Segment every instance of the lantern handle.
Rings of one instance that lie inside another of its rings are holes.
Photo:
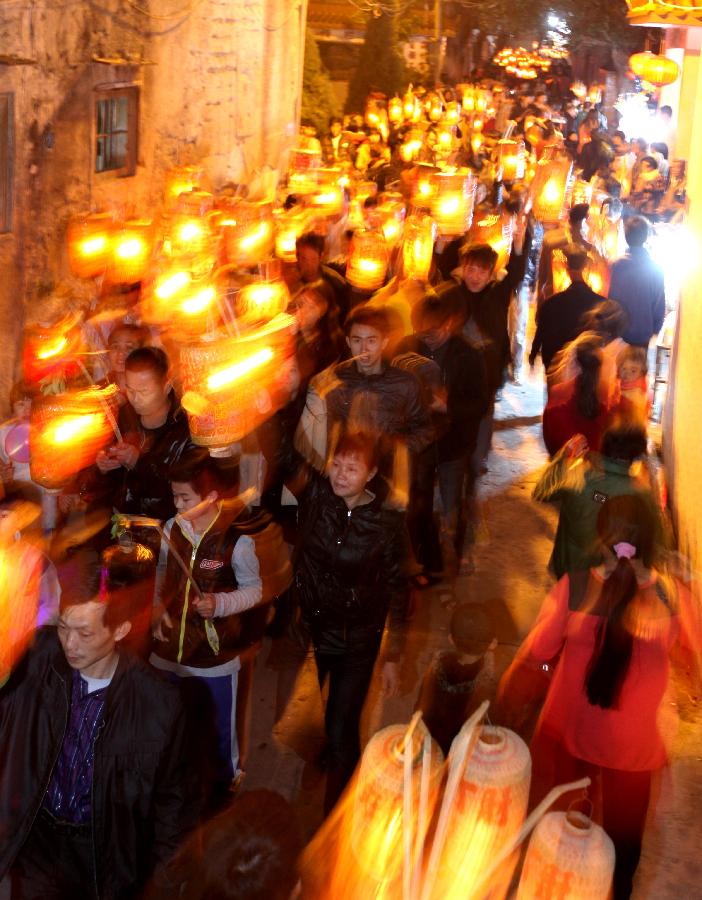
[[[112,428],[116,439],[118,443],[123,443],[123,437],[114,415],[108,404],[97,387],[94,380],[88,371],[82,360],[77,359],[79,367],[91,386],[98,390],[97,397],[102,407],[106,417]]]

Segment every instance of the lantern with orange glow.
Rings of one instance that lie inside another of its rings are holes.
[[[318,172],[318,188],[306,197],[305,204],[318,215],[331,219],[339,217],[342,213],[344,208],[344,192],[342,187],[339,183],[340,171],[335,169],[323,169]]]
[[[570,87],[571,92],[578,100],[583,101],[587,95],[587,86],[581,81],[575,81]]]
[[[526,814],[531,776],[531,760],[527,746],[517,734],[504,728],[482,726],[474,750],[467,763],[450,817],[440,867],[440,874],[431,897],[455,900],[472,895],[470,887],[478,881],[488,860],[494,859],[521,828]],[[496,896],[505,896],[515,860],[509,860],[490,886]]]
[[[531,186],[532,207],[533,215],[544,224],[555,224],[559,222],[563,214],[565,203],[573,166],[572,160],[563,157],[550,159],[544,158],[538,162]]]
[[[498,172],[501,176],[501,181],[510,182],[523,179],[525,174],[525,146],[523,141],[511,139],[501,139],[497,145],[497,162]]]
[[[359,769],[350,826],[350,841],[356,863],[377,882],[382,883],[386,888],[398,879],[403,864],[403,836],[406,828],[412,834],[412,848],[424,840],[437,799],[443,771],[443,756],[438,746],[429,738],[429,759],[427,808],[424,822],[420,822],[417,813],[420,806],[420,785],[425,741],[428,737],[426,726],[420,721],[405,745],[407,726],[398,724],[389,726],[374,734],[365,748]],[[403,803],[405,779],[405,746],[411,755],[409,776],[413,815],[412,821],[403,823]],[[396,896],[392,890],[383,891],[372,896]]]
[[[538,823],[530,839],[517,894],[517,900],[532,900],[536,898],[569,898],[573,900],[606,900],[610,896],[615,860],[615,847],[605,831],[580,811],[570,810],[566,812],[549,812]]]
[[[472,217],[475,185],[474,177],[469,170],[464,169],[453,173],[441,172],[434,174],[433,179],[436,191],[431,201],[431,210],[432,216],[437,226],[439,235],[458,235],[466,233],[470,226]]]
[[[365,114],[364,118],[367,125],[371,128],[378,129],[383,119],[383,115],[384,111],[376,100],[369,99],[366,105]]]
[[[605,258],[595,251],[591,251],[588,255],[588,262],[583,273],[585,281],[594,292],[604,297],[608,294],[611,275],[608,263]]]
[[[553,250],[551,260],[551,272],[553,288],[553,293],[556,294],[565,290],[570,286],[572,282],[568,272],[566,258],[562,250],[557,248]]]
[[[382,286],[386,275],[389,258],[387,243],[382,233],[364,229],[360,229],[352,236],[346,275],[347,281],[353,286],[364,291],[372,291]]]
[[[179,198],[181,194],[197,191],[203,183],[203,169],[199,166],[181,166],[172,169],[166,174],[165,195],[166,204],[171,204]]]
[[[444,116],[444,121],[449,124],[456,125],[460,122],[461,114],[461,104],[455,100],[447,104]]]
[[[471,86],[466,86],[463,91],[462,100],[462,106],[464,111],[468,113],[475,111],[476,105],[476,90]]]
[[[195,443],[208,449],[213,456],[225,451],[228,446],[242,439],[275,411],[271,388],[293,352],[294,318],[281,314],[265,326],[243,337],[209,336],[181,345],[180,368],[184,391],[181,404],[188,414],[191,436]]]
[[[476,133],[472,135],[470,141],[471,147],[474,155],[477,155],[484,143],[484,139],[481,133]]]
[[[288,165],[288,183],[291,191],[306,192],[314,189],[317,183],[317,171],[321,164],[321,156],[317,150],[295,148],[290,150]]]
[[[496,270],[503,268],[507,263],[510,254],[512,242],[512,228],[510,222],[503,222],[502,216],[494,214],[490,214],[473,221],[470,232],[470,241],[476,243],[489,244],[498,255]]]
[[[447,156],[452,152],[456,143],[456,126],[447,122],[443,122],[436,130],[436,143],[434,149],[436,154]]]
[[[422,112],[417,98],[410,87],[404,96],[402,101],[403,105],[403,116],[406,121],[414,121],[418,109]]]
[[[153,227],[150,221],[135,220],[125,222],[115,234],[112,242],[111,253],[105,277],[111,282],[129,284],[143,280],[147,272],[152,251],[153,243]]]
[[[59,491],[82,469],[95,463],[96,453],[115,437],[109,417],[116,415],[118,389],[112,384],[109,388],[70,392],[59,394],[43,395],[33,400],[30,417],[30,474],[34,482],[51,491]]]
[[[436,193],[437,186],[433,176],[440,171],[437,167],[424,163],[420,163],[414,169],[413,178],[411,184],[411,201],[414,206],[424,206],[428,207]]]
[[[254,282],[243,287],[238,295],[236,304],[237,314],[237,319],[249,325],[256,325],[269,320],[286,311],[291,297],[283,278]]]
[[[78,367],[77,359],[81,348],[81,337],[78,316],[66,316],[59,322],[49,326],[38,325],[30,326],[25,330],[22,357],[22,364],[24,379],[31,384],[55,378],[63,380],[76,372]]]
[[[404,116],[403,106],[403,102],[399,97],[395,96],[388,102],[388,118],[393,124],[397,124],[401,122]]]
[[[434,243],[436,236],[436,227],[431,217],[423,213],[414,213],[408,217],[405,223],[402,250],[403,273],[405,277],[425,282],[429,276],[433,255]]]
[[[72,272],[80,278],[93,278],[104,273],[110,254],[112,233],[114,226],[114,220],[112,215],[108,213],[100,213],[77,218],[70,222],[67,235],[69,264]]]
[[[204,216],[196,216],[184,214],[177,214],[172,217],[168,231],[169,255],[187,257],[196,256],[211,250],[213,236],[211,232],[208,218]]]
[[[443,112],[443,103],[440,96],[435,93],[430,93],[425,102],[425,107],[429,121],[436,122],[441,119]]]
[[[304,209],[292,209],[276,215],[275,224],[276,228],[275,247],[275,255],[284,262],[292,263],[296,262],[296,244],[297,238],[314,227],[315,217],[311,211]]]
[[[400,146],[400,157],[405,162],[411,162],[417,159],[424,146],[424,133],[418,129],[412,129],[406,136],[405,140]]]
[[[392,248],[401,240],[405,214],[405,205],[401,195],[397,194],[386,194],[377,208],[377,214],[380,226],[388,246]]]
[[[253,267],[271,255],[275,246],[275,234],[272,205],[270,202],[241,200],[235,204],[230,215],[221,221],[226,259],[229,263],[243,267]]]
[[[572,206],[583,204],[590,205],[592,200],[592,185],[588,182],[581,179],[576,179],[573,183],[570,202]]]

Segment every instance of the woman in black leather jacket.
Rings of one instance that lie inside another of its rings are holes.
[[[343,435],[337,444],[326,478],[305,466],[303,484],[290,484],[299,501],[299,523],[295,570],[295,584],[301,617],[312,638],[320,685],[329,677],[329,693],[325,715],[328,773],[325,808],[329,812],[352,774],[360,754],[359,721],[388,617],[389,631],[382,670],[383,686],[387,697],[398,692],[398,663],[402,647],[402,626],[406,615],[407,579],[405,568],[407,544],[404,512],[389,507],[367,487],[376,474],[376,449],[372,437],[361,433]]]

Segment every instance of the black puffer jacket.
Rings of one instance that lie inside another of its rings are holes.
[[[429,411],[422,402],[420,386],[416,378],[410,373],[386,364],[380,373],[372,375],[362,374],[353,359],[337,365],[334,371],[337,382],[327,396],[327,407],[330,423],[347,423],[351,421],[361,428],[390,441],[404,441],[412,452],[419,452],[430,444],[434,437],[434,431]]]
[[[395,659],[400,655],[407,600],[407,540],[404,514],[398,510],[387,508],[378,495],[369,503],[349,510],[344,500],[335,495],[327,478],[309,470],[306,485],[302,491],[296,490],[300,506],[299,541],[296,553],[295,584],[303,619],[310,630],[315,648],[327,652],[371,652],[378,647],[389,611],[389,637],[386,658]]]
[[[153,870],[167,863],[198,818],[196,767],[188,764],[184,716],[177,690],[137,658],[121,653],[118,667],[106,695],[104,720],[95,743],[92,820],[97,885],[86,885],[84,897],[105,900],[126,900],[137,897]],[[70,710],[72,672],[65,659],[54,627],[39,631],[36,640],[0,694],[0,881],[20,851],[40,808],[62,743]]]

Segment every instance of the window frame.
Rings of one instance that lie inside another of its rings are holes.
[[[95,92],[93,96],[93,113],[92,117],[93,127],[92,160],[93,174],[98,177],[130,177],[136,173],[138,153],[139,133],[139,87],[135,85],[121,85],[111,88],[101,85]],[[108,131],[98,133],[98,103],[114,100],[122,97],[127,97],[127,145],[124,165],[116,168],[98,169],[98,141],[101,136],[108,136],[116,132]]]
[[[0,234],[12,233],[13,221],[14,160],[15,149],[14,92],[0,92]]]

